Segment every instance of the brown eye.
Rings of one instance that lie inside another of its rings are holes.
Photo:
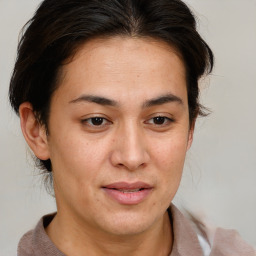
[[[153,123],[157,125],[161,125],[165,123],[167,118],[166,117],[158,116],[159,117],[154,117],[153,119]]]
[[[90,118],[83,120],[82,121],[83,124],[86,124],[90,126],[96,126],[94,127],[99,126],[97,127],[107,125],[109,122],[108,120],[102,117],[94,117]]]
[[[164,127],[168,127],[173,121],[174,123],[174,120],[170,118],[165,116],[159,116],[161,115],[153,117],[145,122],[146,123],[150,125],[153,125],[153,127],[157,127],[161,128]]]
[[[96,118],[91,118],[91,121],[92,125],[99,126],[103,124],[104,120],[104,118],[98,117],[94,117]]]

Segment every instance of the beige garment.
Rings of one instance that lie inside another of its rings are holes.
[[[172,252],[171,252],[170,256],[203,256],[203,252],[202,250],[196,233],[192,226],[189,222],[177,208],[173,205],[169,208],[170,214],[170,218],[172,221],[173,230],[174,238]]]
[[[215,256],[256,256],[256,250],[251,246],[244,241],[240,236],[237,231],[220,228],[215,228],[212,226],[207,226],[195,228],[195,225],[205,225],[202,223],[193,223],[187,220],[184,216],[175,206],[171,206],[170,208],[172,216],[174,221],[173,228],[175,236],[173,250],[170,256],[192,256],[196,255]],[[196,230],[201,230],[206,229],[199,234],[204,237],[205,242],[209,243],[210,249],[210,253],[199,252],[198,245],[195,241],[195,235],[198,237]]]
[[[18,251],[17,255],[20,256],[65,256],[62,252],[58,250],[56,246],[53,243],[48,236],[45,231],[45,227],[49,225],[55,215],[55,213],[53,214],[47,215],[41,218],[34,230],[32,230],[26,233],[21,239],[18,246]]]
[[[256,256],[256,250],[245,242],[239,235],[237,231],[233,230],[226,230],[221,228],[217,228],[215,234],[214,238],[211,252],[210,256]]]
[[[197,235],[192,225],[174,205],[172,205],[169,210],[171,223],[172,221],[174,235],[173,248],[170,256],[202,256],[204,255],[199,242]],[[18,247],[18,256],[65,256],[53,243],[47,235],[44,228],[51,222],[55,214],[51,214],[45,216],[40,220],[35,229],[30,231],[23,236],[20,241]],[[212,250],[210,256],[256,256],[255,250],[241,239],[237,232],[231,230],[217,229],[213,241]]]

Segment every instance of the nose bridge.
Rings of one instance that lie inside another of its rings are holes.
[[[114,154],[115,164],[123,166],[130,170],[134,170],[141,166],[146,164],[148,160],[147,150],[143,134],[143,131],[139,124],[134,120],[130,119],[121,126],[119,128],[118,135],[116,139],[117,143]]]
[[[129,124],[128,122],[124,128],[124,138],[123,145],[125,150],[124,150],[127,155],[131,155],[132,156],[136,151],[137,153],[142,151],[142,135],[137,123],[130,121]]]

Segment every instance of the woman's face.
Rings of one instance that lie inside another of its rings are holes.
[[[64,66],[60,85],[53,95],[50,109],[49,128],[49,133],[47,145],[48,154],[51,160],[53,169],[55,191],[59,216],[65,215],[87,227],[110,234],[136,234],[148,230],[161,221],[179,186],[186,152],[192,142],[192,132],[189,128],[189,119],[185,72],[183,62],[171,47],[162,42],[144,39],[114,37],[109,39],[96,39],[86,43],[79,50],[72,61]]]

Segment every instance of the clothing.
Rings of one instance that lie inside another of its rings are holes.
[[[170,256],[203,256],[205,255],[199,241],[198,236],[193,226],[173,204],[169,209],[170,216],[173,228],[174,238],[172,251]],[[20,241],[18,247],[18,256],[65,256],[53,243],[45,232],[45,227],[47,227],[56,214],[51,214],[45,216],[40,220],[35,229],[30,231],[23,236]],[[242,240],[238,234],[238,233],[232,230],[226,230],[218,228],[215,233],[210,254],[210,256],[256,256],[256,251]]]

